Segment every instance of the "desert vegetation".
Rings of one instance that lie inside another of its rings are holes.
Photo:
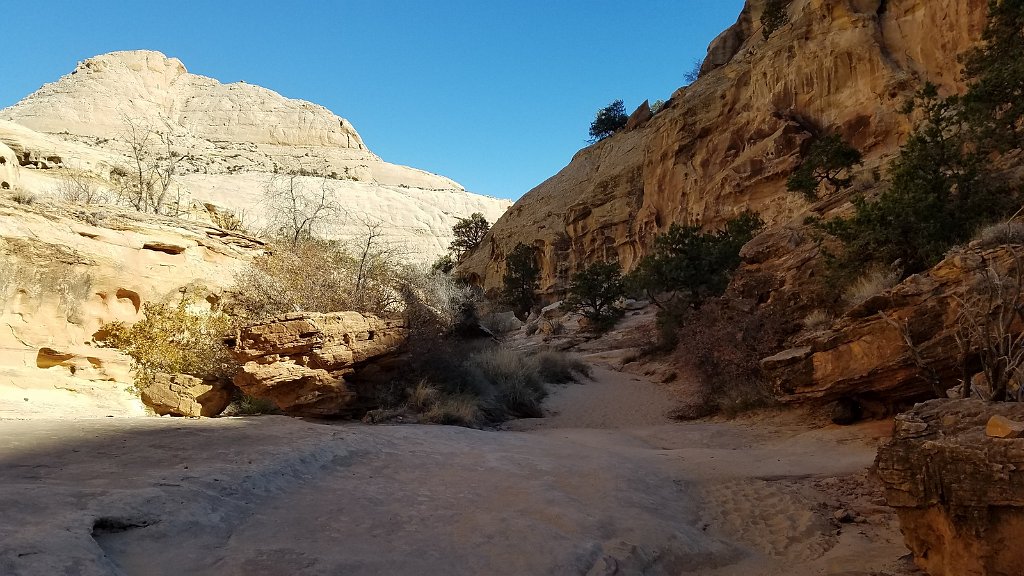
[[[625,285],[620,265],[616,262],[597,262],[573,275],[567,292],[567,296],[562,302],[562,307],[569,312],[578,312],[600,331],[609,328],[624,313],[619,303],[625,292]]]
[[[152,383],[156,373],[185,374],[206,380],[221,380],[231,377],[235,364],[224,342],[231,328],[231,321],[223,312],[204,309],[194,298],[185,295],[175,304],[147,303],[143,305],[144,318],[131,325],[120,322],[109,323],[100,330],[105,333],[104,343],[119,349],[132,358],[135,377],[134,387],[139,390]]]
[[[918,119],[915,129],[888,168],[888,178],[881,192],[874,196],[854,196],[854,213],[821,223],[820,228],[840,246],[827,254],[830,273],[837,285],[848,285],[871,268],[899,268],[904,275],[921,272],[942,260],[951,248],[964,243],[976,234],[985,235],[991,243],[996,236],[996,228],[984,228],[987,224],[1006,221],[1024,202],[1020,183],[1004,177],[1003,155],[1022,141],[1024,74],[1017,65],[1020,23],[1024,20],[1024,9],[1015,2],[992,3],[983,43],[964,56],[967,93],[943,97],[936,86],[926,83],[904,109]],[[861,160],[858,153],[834,137],[817,148],[813,146],[803,165],[790,179],[790,189],[812,196],[822,180],[839,189],[849,182],[849,171]],[[1010,231],[1013,224],[999,225]]]
[[[616,100],[598,111],[594,120],[591,124],[589,132],[591,143],[600,141],[614,134],[626,126],[628,117],[622,100]]]
[[[576,382],[589,376],[590,370],[587,364],[564,353],[551,351],[537,353],[509,349],[497,344],[478,341],[448,340],[430,356],[413,353],[408,366],[410,375],[405,386],[399,386],[392,397],[384,401],[385,407],[368,414],[368,421],[388,420],[398,415],[412,415],[426,422],[474,427],[490,426],[514,418],[535,418],[543,416],[542,402],[549,392],[549,385]]]

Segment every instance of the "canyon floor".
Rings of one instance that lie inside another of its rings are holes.
[[[591,381],[558,388],[548,401],[549,418],[517,421],[495,432],[425,425],[376,426],[302,421],[279,416],[209,419],[129,418],[0,421],[0,569],[4,575],[223,575],[502,574],[911,575],[894,516],[881,504],[866,471],[891,423],[879,422],[850,427],[812,427],[801,412],[762,414],[731,421],[674,422],[663,416],[675,402],[672,389],[629,374],[597,368]],[[848,509],[857,521],[841,524],[832,518],[837,509]]]

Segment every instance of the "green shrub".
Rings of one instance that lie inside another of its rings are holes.
[[[764,10],[760,18],[760,22],[762,26],[762,31],[763,37],[767,40],[773,33],[784,25],[789,21],[789,17],[787,9],[792,0],[767,0]]]
[[[620,266],[615,262],[596,262],[572,276],[568,290],[568,294],[561,305],[565,310],[581,313],[584,317],[593,322],[600,331],[609,328],[622,316],[623,311],[616,303],[623,296],[625,289]]]
[[[589,134],[591,143],[602,140],[612,135],[625,127],[628,120],[623,101],[621,100],[616,100],[598,111],[595,118],[590,127]]]
[[[537,252],[535,248],[519,242],[506,258],[506,270],[503,277],[502,302],[514,308],[518,316],[525,316],[536,301],[536,291],[539,279],[540,269],[537,260]]]
[[[994,182],[986,166],[987,158],[972,142],[971,131],[965,122],[958,98],[939,99],[936,86],[928,85],[918,95],[916,102],[923,110],[924,118],[890,166],[889,186],[875,198],[854,198],[854,214],[845,218],[837,218],[822,225],[823,229],[841,242],[843,250],[832,258],[831,268],[838,274],[861,274],[873,265],[887,267],[897,264],[906,274],[918,273],[938,263],[952,246],[963,243],[983,224],[1004,218],[1019,206],[1020,192]]]
[[[698,306],[709,297],[720,295],[726,288],[732,273],[741,263],[739,251],[763,226],[763,222],[759,216],[751,212],[747,212],[729,221],[723,229],[715,232],[702,232],[700,226],[682,226],[674,223],[666,233],[656,237],[653,251],[642,259],[627,281],[635,289],[643,291],[662,309],[673,307],[675,298],[680,295],[685,301],[685,306]],[[669,302],[659,301],[659,296],[666,293],[671,295]]]
[[[231,323],[227,316],[220,312],[208,312],[195,309],[194,302],[189,298],[184,298],[175,306],[150,302],[143,305],[144,318],[131,326],[121,322],[109,323],[100,329],[107,334],[106,344],[118,348],[133,359],[132,367],[135,372],[135,387],[140,389],[152,382],[156,373],[185,374],[204,379],[227,379],[233,374],[236,365],[224,341],[231,328]]]
[[[452,227],[454,238],[449,247],[449,251],[456,261],[460,261],[478,247],[490,228],[490,224],[482,213],[473,213],[469,218],[458,218],[458,222]]]
[[[258,415],[281,414],[280,409],[270,400],[263,398],[258,398],[241,392],[221,414],[221,416],[237,416]]]
[[[824,183],[830,186],[834,192],[847,188],[852,180],[850,172],[854,166],[862,164],[862,157],[859,151],[848,145],[838,134],[834,134],[815,139],[811,144],[801,164],[787,180],[787,190],[794,192],[800,192],[809,200],[817,200],[820,187]]]

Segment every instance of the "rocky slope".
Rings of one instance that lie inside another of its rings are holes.
[[[152,143],[163,153],[180,156],[175,192],[199,204],[211,202],[242,216],[251,229],[259,229],[269,224],[265,191],[276,175],[299,171],[298,186],[317,193],[326,185],[331,201],[338,205],[327,228],[339,239],[359,237],[366,219],[383,222],[388,238],[416,259],[431,260],[447,248],[455,218],[479,211],[494,222],[510,202],[472,194],[450,179],[413,168],[387,163],[368,150],[352,124],[321,106],[284,97],[268,89],[243,82],[227,84],[188,72],[180,61],[149,50],[104,54],[81,62],[73,72],[31,94],[12,107],[0,111],[0,143],[11,149],[21,168],[19,176],[6,178],[4,165],[0,169],[5,183],[44,195],[56,192],[65,172],[81,173],[101,186],[107,185],[114,168],[128,165],[128,134],[133,130],[153,133]]]
[[[647,250],[654,236],[676,222],[714,226],[748,208],[760,213],[770,225],[761,266],[785,278],[804,261],[789,254],[805,243],[799,233],[805,215],[842,209],[842,200],[816,206],[785,190],[785,179],[799,161],[801,145],[822,130],[839,133],[866,155],[865,167],[855,186],[862,191],[876,185],[872,171],[897,149],[910,124],[899,110],[904,99],[928,80],[948,91],[957,88],[960,66],[956,56],[979,39],[985,18],[987,0],[794,0],[788,9],[789,22],[764,40],[758,21],[766,0],[749,0],[736,24],[712,43],[699,80],[675,92],[664,108],[648,121],[580,151],[566,168],[525,195],[496,224],[484,244],[460,269],[488,289],[500,285],[506,255],[519,241],[540,248],[544,290],[557,291],[571,272],[595,260],[617,259],[629,270]]]

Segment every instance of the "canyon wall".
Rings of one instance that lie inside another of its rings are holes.
[[[747,209],[758,212],[769,223],[763,250],[769,271],[794,264],[778,260],[803,243],[799,236],[804,216],[843,210],[845,197],[813,205],[786,190],[785,179],[799,162],[801,147],[815,134],[835,131],[864,153],[866,161],[854,190],[869,190],[877,184],[875,171],[898,149],[912,122],[899,111],[904,100],[929,80],[947,92],[960,89],[958,55],[978,40],[985,21],[987,0],[794,0],[788,9],[789,21],[765,40],[759,22],[765,0],[749,0],[736,24],[712,42],[699,80],[676,91],[661,110],[646,122],[581,150],[564,169],[526,194],[495,225],[483,244],[459,269],[487,289],[499,288],[508,252],[519,242],[538,247],[542,271],[541,290],[554,293],[564,287],[569,274],[592,262],[615,258],[629,271],[647,251],[655,236],[673,223],[700,224],[711,229]]]

